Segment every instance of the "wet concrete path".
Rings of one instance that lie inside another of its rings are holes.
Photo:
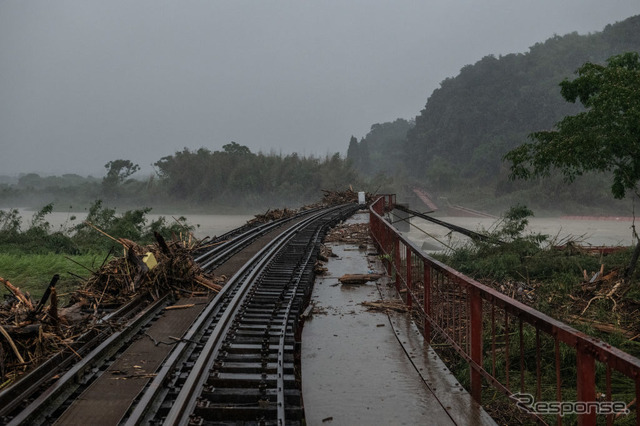
[[[469,395],[456,381],[432,350],[425,345],[419,332],[406,315],[401,313],[389,314],[368,311],[361,303],[395,296],[387,278],[361,285],[342,285],[337,279],[345,274],[384,273],[371,245],[365,251],[353,245],[329,243],[336,256],[327,263],[328,273],[317,277],[311,301],[314,305],[313,315],[305,323],[302,336],[302,383],[307,425],[403,425],[424,424],[443,425],[492,424],[490,417],[474,403]],[[368,214],[358,213],[347,222],[355,223],[368,221]]]

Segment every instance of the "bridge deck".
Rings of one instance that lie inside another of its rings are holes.
[[[305,323],[302,340],[302,377],[306,419],[308,425],[395,424],[482,425],[495,423],[458,383],[434,352],[424,344],[422,337],[405,314],[387,314],[367,311],[362,302],[394,297],[394,290],[385,278],[362,285],[343,285],[338,282],[338,277],[348,273],[382,272],[382,266],[375,257],[366,253],[373,251],[372,245],[366,250],[360,250],[355,246],[340,244],[329,244],[338,257],[329,260],[327,274],[317,278],[312,298],[316,313]],[[350,222],[367,222],[368,214],[356,214]]]

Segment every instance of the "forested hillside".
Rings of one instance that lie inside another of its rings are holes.
[[[548,129],[565,116],[579,111],[580,105],[568,103],[561,97],[559,83],[564,79],[574,79],[576,69],[586,62],[603,63],[611,56],[628,51],[640,51],[640,15],[608,26],[601,32],[585,35],[575,33],[553,37],[530,48],[528,52],[498,56],[486,56],[474,64],[463,67],[457,76],[444,80],[439,88],[433,92],[412,126],[405,120],[373,125],[368,135],[360,141],[352,139],[349,146],[348,157],[359,171],[368,174],[391,171],[390,167],[401,162],[410,178],[437,191],[446,191],[472,182],[477,185],[497,185],[499,179],[506,180],[502,158],[504,154],[527,140],[527,135],[535,131]],[[411,127],[402,135],[401,128]],[[508,185],[503,182],[500,187],[504,190]]]

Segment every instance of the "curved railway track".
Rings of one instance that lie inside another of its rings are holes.
[[[299,374],[296,362],[298,316],[308,298],[313,281],[313,268],[320,241],[329,226],[349,216],[357,209],[356,204],[305,212],[295,218],[226,234],[215,240],[216,244],[198,254],[196,260],[203,269],[212,270],[229,263],[237,256],[243,265],[213,299],[204,301],[196,319],[168,343],[151,336],[154,324],[177,321],[164,318],[168,295],[120,318],[120,330],[108,336],[106,330],[85,352],[68,356],[58,370],[49,365],[47,373],[37,370],[0,394],[0,421],[12,424],[61,424],[106,419],[98,411],[108,411],[116,416],[102,424],[301,424],[304,417]],[[104,371],[118,372],[114,368],[136,344],[151,347],[151,358],[158,358],[157,365],[144,375],[132,375],[130,382],[116,382]],[[107,391],[126,394],[128,388],[133,397],[120,402],[118,410],[102,402],[90,403],[91,395],[104,395]],[[187,321],[184,314],[180,314],[181,321]],[[78,363],[77,355],[84,358]]]

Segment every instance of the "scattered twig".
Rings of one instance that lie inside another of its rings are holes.
[[[186,304],[182,305],[176,305],[168,306],[163,309],[167,310],[171,310],[182,309],[190,308],[195,306],[195,304]]]
[[[14,353],[18,359],[21,364],[24,364],[25,362],[14,342],[13,340],[3,327],[0,324],[0,334],[2,334],[8,342]]]

